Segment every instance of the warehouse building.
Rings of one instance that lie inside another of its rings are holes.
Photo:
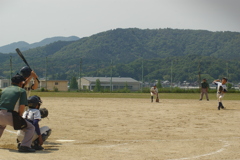
[[[46,80],[48,81],[44,80],[40,80],[39,88],[41,88],[39,89],[43,88],[47,90],[53,90],[53,91],[57,89],[59,91],[68,91],[68,81],[66,80]]]
[[[4,79],[0,78],[0,88],[5,88],[11,85],[11,80],[9,79]]]
[[[132,78],[126,77],[83,77],[80,79],[78,79],[78,88],[80,89],[93,90],[96,84],[96,80],[99,79],[101,86],[103,89],[107,89],[111,90],[110,87],[111,85],[112,87],[112,91],[122,89],[127,85],[129,90],[132,91],[136,91],[140,90],[140,82]]]

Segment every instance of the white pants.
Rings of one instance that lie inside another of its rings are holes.
[[[17,139],[21,142],[24,137],[25,132],[21,131],[23,130],[18,130],[17,133]],[[47,126],[44,126],[40,128],[40,131],[41,135],[45,133],[51,129]],[[35,133],[33,137],[32,142],[38,138],[38,136],[36,132]]]
[[[151,96],[158,96],[158,93],[152,93],[151,91]]]
[[[223,97],[224,97],[224,94],[222,93],[217,93],[217,96],[218,102],[221,102]]]

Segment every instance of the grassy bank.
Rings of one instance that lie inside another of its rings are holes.
[[[72,92],[32,92],[31,96],[32,95],[37,95],[41,97],[74,97],[93,98],[143,98],[150,99],[150,93],[90,93]],[[200,95],[200,93],[160,93],[160,99],[199,99]],[[240,94],[238,93],[227,93],[224,98],[224,100],[240,100]],[[209,96],[210,100],[216,100],[216,93],[209,93]],[[205,101],[205,96],[204,99]]]

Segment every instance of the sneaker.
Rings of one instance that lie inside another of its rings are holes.
[[[202,99],[199,99],[199,101],[202,101]]]
[[[18,143],[17,146],[18,150],[20,148],[21,144],[22,143]]]
[[[35,152],[35,149],[29,148],[31,147],[24,146],[20,146],[18,150],[20,152]]]
[[[209,99],[206,100],[209,101]]]
[[[42,146],[36,145],[31,147],[34,149],[37,150],[43,150],[44,148]]]

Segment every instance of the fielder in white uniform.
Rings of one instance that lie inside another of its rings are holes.
[[[157,100],[158,98],[158,90],[155,84],[152,88],[151,86],[150,92],[151,96],[151,102],[153,102],[153,98],[155,95]]]
[[[213,82],[216,86],[217,84],[217,99],[219,104],[218,105],[218,110],[220,110],[220,108],[224,109],[224,107],[222,103],[222,99],[224,96],[224,95],[227,91],[227,86],[225,84],[227,83],[228,79],[226,78],[222,78],[221,82],[218,78],[218,80],[214,80]],[[219,89],[222,88],[222,91]]]

